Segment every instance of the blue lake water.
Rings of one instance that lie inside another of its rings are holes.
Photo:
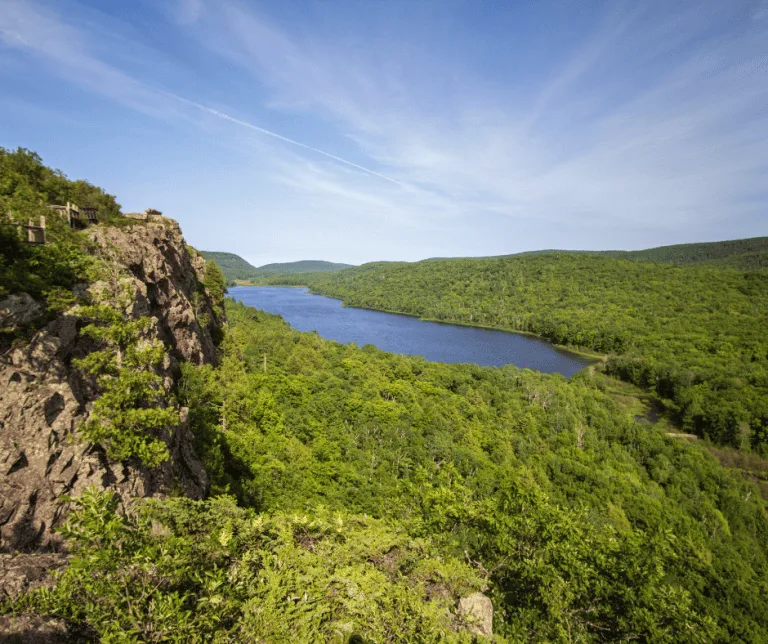
[[[590,363],[589,359],[558,349],[548,342],[527,336],[506,332],[423,321],[413,317],[342,306],[340,300],[308,293],[308,289],[273,287],[233,287],[228,290],[231,296],[247,305],[275,314],[279,314],[295,329],[306,332],[315,330],[323,338],[344,343],[354,342],[360,346],[370,343],[383,350],[395,353],[422,356],[430,361],[452,363],[474,363],[485,366],[499,366],[510,364],[547,373],[557,372],[569,377]]]

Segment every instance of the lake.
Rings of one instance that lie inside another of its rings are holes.
[[[295,329],[306,332],[315,330],[323,338],[344,343],[354,342],[358,345],[373,344],[378,348],[393,353],[422,356],[429,361],[452,363],[474,363],[485,366],[499,366],[510,364],[547,373],[559,373],[568,378],[592,362],[585,358],[554,347],[551,343],[528,336],[507,332],[424,321],[408,316],[348,307],[343,307],[340,300],[309,293],[307,288],[267,287],[231,287],[228,293],[242,303],[281,316]]]

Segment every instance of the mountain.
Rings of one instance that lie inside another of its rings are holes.
[[[757,253],[766,253],[768,249],[768,237],[752,238],[714,242],[684,244],[665,246],[636,251],[609,251],[602,254],[618,258],[639,261],[680,264],[717,262],[730,259],[731,265],[739,265],[732,260],[741,256]]]
[[[743,239],[714,242],[692,243],[655,247],[636,251],[614,250],[543,249],[504,255],[477,257],[439,257],[429,258],[422,261],[442,261],[456,259],[498,259],[506,257],[521,257],[541,255],[597,255],[633,261],[673,264],[677,265],[702,264],[747,270],[768,268],[768,237],[756,237]]]
[[[305,260],[293,262],[268,264],[259,267],[255,267],[239,256],[232,253],[208,251],[201,251],[206,259],[214,260],[220,267],[229,285],[239,281],[246,281],[279,274],[291,274],[315,272],[333,272],[353,267],[349,264],[337,263],[319,260]]]

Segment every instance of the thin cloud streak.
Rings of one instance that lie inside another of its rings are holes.
[[[78,32],[68,27],[52,14],[39,12],[18,2],[10,14],[11,27],[0,27],[0,39],[10,46],[27,49],[49,58],[52,62],[68,69],[82,83],[93,89],[103,92],[119,88],[120,93],[130,99],[131,86],[138,95],[130,102],[132,107],[142,103],[146,110],[147,103],[144,91],[164,96],[226,121],[323,156],[404,188],[410,188],[407,184],[369,168],[305,143],[293,139],[165,90],[144,83],[90,56],[77,47],[77,43],[87,40]],[[201,10],[201,4],[195,4],[197,15]]]
[[[378,172],[307,144],[300,142],[264,128],[242,120],[196,102],[163,90],[154,89],[159,93],[202,111],[232,123],[252,130],[324,156],[373,176],[403,187],[408,188],[407,184]]]

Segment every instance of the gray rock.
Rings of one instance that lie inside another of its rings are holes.
[[[0,552],[23,552],[58,551],[64,546],[55,530],[65,519],[70,505],[63,496],[78,496],[88,487],[116,492],[125,504],[135,497],[162,496],[179,483],[190,498],[202,498],[208,493],[209,481],[203,465],[194,453],[186,411],[182,409],[181,422],[163,435],[172,458],[153,471],[137,463],[116,463],[108,461],[102,449],[80,440],[79,427],[88,417],[93,402],[98,396],[93,380],[75,369],[72,363],[97,348],[94,340],[79,333],[86,322],[78,317],[76,308],[59,316],[35,334],[27,346],[15,347],[0,358]],[[132,281],[136,295],[126,315],[134,317],[147,316],[154,321],[148,335],[162,340],[169,347],[169,358],[160,370],[169,392],[177,380],[180,360],[211,364],[216,362],[216,349],[210,333],[224,321],[217,319],[209,296],[200,286],[205,260],[190,257],[177,223],[166,218],[163,222],[125,227],[94,227],[88,234]],[[2,301],[13,320],[28,320],[39,307],[27,294],[19,294]]]
[[[16,616],[0,616],[0,644],[77,644],[96,641],[94,639],[85,636],[72,633],[65,622],[61,619],[32,615],[18,615]]]
[[[68,561],[68,556],[62,553],[36,553],[32,554],[17,553],[13,554],[0,554],[0,601],[7,598],[12,598],[32,590],[43,587],[50,588],[54,583],[53,572],[64,567]]]
[[[202,256],[190,256],[177,222],[165,217],[160,221],[123,228],[109,227],[93,228],[90,237],[101,246],[110,249],[118,262],[126,267],[137,280],[137,295],[133,315],[156,317],[158,337],[170,347],[175,356],[197,364],[216,362],[216,351],[210,332],[224,321],[217,319],[211,299],[198,285],[204,278],[205,261]]]
[[[0,329],[6,329],[12,331],[29,324],[39,317],[43,309],[41,305],[32,298],[29,294],[23,292],[12,295],[0,302]]]
[[[483,594],[478,592],[467,596],[460,599],[457,611],[458,616],[468,623],[467,629],[473,634],[488,638],[492,637],[493,633],[493,606],[491,600]]]

